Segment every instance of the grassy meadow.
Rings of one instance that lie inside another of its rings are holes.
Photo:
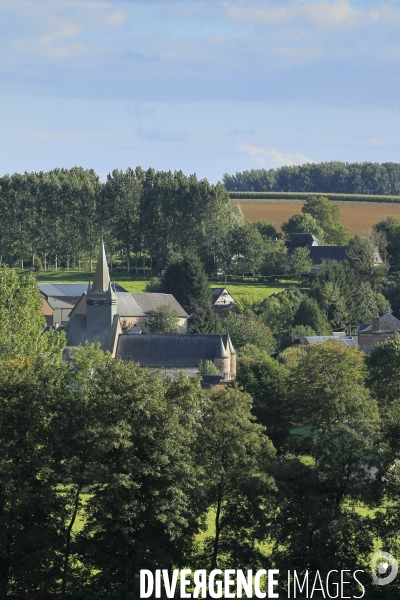
[[[280,283],[268,284],[251,281],[246,279],[242,282],[229,282],[225,285],[229,290],[232,296],[236,299],[251,297],[254,302],[260,302],[265,298],[288,287],[290,283]],[[59,271],[41,271],[36,274],[38,283],[79,283],[92,281],[94,273],[78,271]],[[124,288],[129,292],[143,292],[150,278],[142,275],[129,275],[120,271],[116,271],[110,274],[112,279]],[[225,287],[224,280],[218,281],[213,280],[209,282],[211,287]]]

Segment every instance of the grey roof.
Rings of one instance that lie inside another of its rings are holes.
[[[116,292],[117,300],[117,313],[122,317],[134,317],[145,316],[145,312],[141,308],[131,293],[127,292]]]
[[[204,389],[210,389],[215,386],[219,384],[219,383],[224,380],[221,379],[221,375],[215,375],[203,374],[202,376],[201,383],[201,387]]]
[[[179,368],[198,367],[200,361],[213,360],[220,353],[221,337],[226,349],[228,341],[228,335],[151,335],[143,334],[141,335],[119,335],[116,357],[125,360],[130,357],[132,361],[139,363],[142,367],[159,368]]]
[[[320,264],[324,261],[330,261],[334,260],[338,262],[342,262],[347,259],[347,254],[348,246],[313,246],[309,248],[310,252],[310,257],[314,265]]]
[[[220,341],[218,354],[215,355],[215,358],[227,358],[228,356],[221,336]],[[228,343],[229,345],[229,340]]]
[[[89,330],[86,329],[86,315],[77,314],[73,314],[65,327],[67,338],[67,347],[74,346],[84,345],[86,341],[89,343],[100,343],[102,350],[106,350],[113,352],[115,340],[117,334],[118,318],[115,316],[112,327],[107,329]]]
[[[222,293],[225,288],[211,288],[212,292],[213,297],[214,296],[218,296]]]
[[[71,297],[59,297],[49,296],[47,299],[48,304],[54,309],[64,308],[68,308],[72,309],[76,303],[76,301],[75,300],[71,300]]]
[[[301,247],[305,247],[309,248],[318,246],[318,239],[314,235],[309,232],[303,233],[293,233],[290,240],[285,241],[285,244],[288,249],[288,252],[291,253],[293,252],[295,248]]]
[[[379,331],[400,331],[400,321],[391,314],[389,313],[384,313],[386,314],[379,318]],[[372,332],[372,324],[366,326],[362,330],[358,330],[363,333],[366,332]]]
[[[167,306],[176,311],[179,317],[187,318],[188,314],[178,302],[173,295],[169,294],[143,292],[141,293],[132,293],[131,295],[142,311],[141,315],[145,314],[148,315],[155,310],[163,306]]]
[[[80,298],[85,291],[86,293],[88,286],[88,282],[84,283],[39,283],[37,284],[41,293],[46,297],[52,296],[55,297],[67,296],[70,297]],[[125,292],[127,291],[124,288],[117,284],[116,285],[116,291]]]
[[[339,343],[350,346],[356,346],[357,342],[353,339],[349,338],[340,338],[337,336],[305,336],[304,340],[307,340],[309,344],[323,343],[329,341],[329,340],[333,340]]]

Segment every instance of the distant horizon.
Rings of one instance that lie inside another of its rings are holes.
[[[302,167],[311,164],[317,165],[322,164],[336,163],[348,165],[371,163],[369,164],[380,165],[389,164],[400,165],[400,162],[392,161],[389,160],[384,162],[374,161],[350,161],[333,160],[329,161],[310,162],[296,165],[284,164],[277,167],[254,167],[247,169],[232,171],[223,173],[217,181],[212,181],[207,176],[199,178],[196,172],[186,172],[182,169],[178,168],[173,170],[171,169],[159,169],[166,171],[182,171],[185,176],[195,175],[200,179],[206,179],[212,184],[223,183],[223,178],[225,174],[233,176],[239,173],[243,173],[253,171],[275,171],[282,168],[293,167]],[[0,178],[3,177],[17,175],[22,175],[25,173],[31,173],[48,172],[59,169],[62,170],[70,170],[74,168],[81,168],[85,170],[93,170],[99,178],[102,184],[106,181],[107,177],[114,169],[125,171],[129,168],[133,169],[140,167],[145,171],[155,167],[151,166],[145,168],[141,165],[128,165],[125,169],[115,166],[107,172],[103,179],[94,167],[86,167],[76,164],[71,167],[57,166],[44,170],[34,170],[30,171],[26,169],[20,171],[10,172],[5,172],[0,174]],[[324,193],[322,189],[321,192],[317,191],[304,193]],[[293,193],[302,193],[298,190],[293,190]],[[330,194],[336,192],[324,192]],[[352,192],[342,192],[350,194]]]

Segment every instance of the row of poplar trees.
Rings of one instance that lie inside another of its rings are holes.
[[[212,185],[206,180],[198,180],[195,175],[186,176],[181,172],[157,172],[151,168],[145,172],[141,167],[124,171],[114,170],[103,185],[94,171],[76,167],[69,170],[57,169],[47,172],[6,175],[0,178],[0,264],[22,268],[48,269],[71,268],[91,271],[102,231],[105,239],[110,260],[122,259],[128,271],[158,269],[164,266],[173,253],[195,250],[206,264],[212,265],[216,241],[230,225],[232,217],[228,194],[222,184]]]

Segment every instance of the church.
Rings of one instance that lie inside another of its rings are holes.
[[[189,335],[185,333],[169,334],[142,334],[140,326],[144,324],[149,313],[144,306],[168,305],[175,309],[179,317],[178,330],[186,332],[187,314],[171,295],[146,293],[138,294],[117,291],[110,279],[103,240],[101,240],[98,260],[93,282],[71,312],[69,320],[65,326],[67,341],[64,357],[69,358],[71,348],[90,343],[99,343],[102,349],[110,352],[114,358],[137,362],[143,367],[153,369],[162,369],[164,373],[174,377],[182,370],[191,375],[199,374],[199,363],[210,360],[220,372],[221,378],[225,382],[234,379],[236,372],[236,353],[228,334],[220,335]],[[131,327],[128,331],[123,326],[128,321]]]

